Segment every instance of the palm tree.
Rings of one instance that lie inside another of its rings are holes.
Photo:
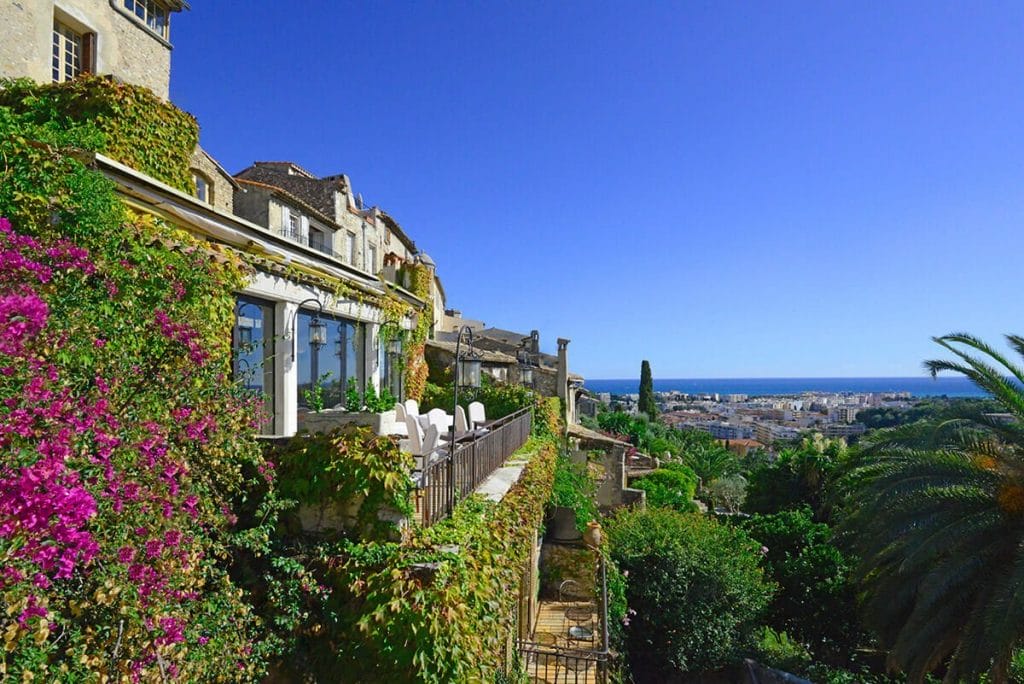
[[[927,673],[946,667],[945,682],[977,681],[986,673],[993,683],[1006,682],[1013,652],[1024,642],[1024,371],[984,342],[963,332],[933,339],[957,359],[928,361],[924,366],[934,376],[943,371],[960,372],[993,397],[1008,415],[996,415],[968,407],[939,418],[877,433],[843,478],[844,507],[848,514],[843,526],[862,560],[858,576],[863,583],[865,618],[890,649],[889,667],[907,672],[911,682],[922,682]],[[1010,335],[1006,338],[1017,353],[1024,356],[1024,338]]]

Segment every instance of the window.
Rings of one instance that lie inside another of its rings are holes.
[[[265,435],[274,433],[275,397],[274,318],[274,303],[240,296],[236,301],[232,346],[233,370],[235,381],[252,394],[263,398],[263,409],[261,423],[261,430]]]
[[[168,12],[166,8],[154,0],[124,0],[124,8],[135,15],[151,30],[162,38],[167,39],[168,35]]]
[[[377,269],[376,262],[377,262],[376,255],[376,246],[371,244],[372,245],[368,245],[367,256],[365,268],[368,271],[375,274]]]
[[[213,198],[213,188],[208,178],[197,171],[193,171],[192,176],[194,187],[194,196],[201,201],[212,204]]]
[[[80,33],[55,18],[53,25],[52,65],[52,81],[61,82],[72,80],[80,74],[92,72],[95,50],[95,33]]]
[[[289,212],[288,221],[288,226],[287,228],[289,236],[295,239],[301,238],[301,216],[294,212]]]
[[[297,328],[297,378],[299,407],[308,408],[306,392],[312,389],[314,382],[318,381],[323,388],[323,403],[325,408],[344,404],[346,386],[350,378],[355,380],[357,389],[361,389],[361,368],[364,360],[362,327],[354,321],[330,316],[321,316],[320,320],[327,325],[327,344],[318,349],[310,344],[309,326],[314,314],[303,310],[298,313]]]
[[[356,236],[352,233],[347,233],[345,239],[345,254],[350,265],[355,266],[357,254],[356,253]]]

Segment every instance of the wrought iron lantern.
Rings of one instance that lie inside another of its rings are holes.
[[[309,298],[300,302],[292,320],[292,360],[296,360],[298,343],[297,336],[297,328],[298,316],[303,306],[309,303],[313,303],[317,305],[318,311],[313,317],[309,325],[309,342],[316,352],[327,344],[327,325],[321,319],[324,313],[322,302],[315,298]]]

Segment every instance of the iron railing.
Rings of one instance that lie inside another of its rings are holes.
[[[527,639],[518,641],[519,665],[529,681],[546,682],[553,684],[608,684],[611,667],[611,654],[609,646],[608,603],[606,570],[603,555],[598,553],[595,581],[597,585],[599,602],[596,608],[599,630],[593,637],[601,641],[592,648],[576,646],[563,635],[564,645],[557,643],[553,645],[541,644]]]
[[[423,526],[432,525],[448,516],[457,502],[470,494],[512,454],[526,442],[530,435],[532,423],[532,411],[525,407],[486,426],[486,432],[480,431],[471,436],[458,439],[453,450],[446,446],[423,458],[426,463],[420,481],[421,517]]]
[[[330,236],[308,235],[304,235],[288,226],[281,231],[283,236],[293,241],[307,246],[329,256],[337,256],[333,249]]]

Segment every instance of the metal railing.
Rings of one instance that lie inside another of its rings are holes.
[[[486,426],[486,432],[480,431],[471,436],[458,439],[454,448],[439,458],[425,457],[426,463],[420,480],[421,512],[422,524],[427,527],[449,516],[456,502],[467,496],[526,442],[530,435],[532,423],[532,411],[525,407]],[[450,448],[446,446],[434,452],[431,456]]]
[[[333,250],[330,235],[321,236],[315,234],[306,236],[289,227],[282,229],[281,234],[290,240],[310,247],[329,256],[337,256]]]
[[[518,640],[519,665],[529,681],[548,682],[552,684],[608,684],[611,667],[611,655],[609,647],[608,611],[606,571],[603,557],[599,554],[596,580],[599,584],[599,603],[596,608],[600,631],[593,636],[600,639],[600,643],[589,649],[572,645],[546,645],[527,640]]]

